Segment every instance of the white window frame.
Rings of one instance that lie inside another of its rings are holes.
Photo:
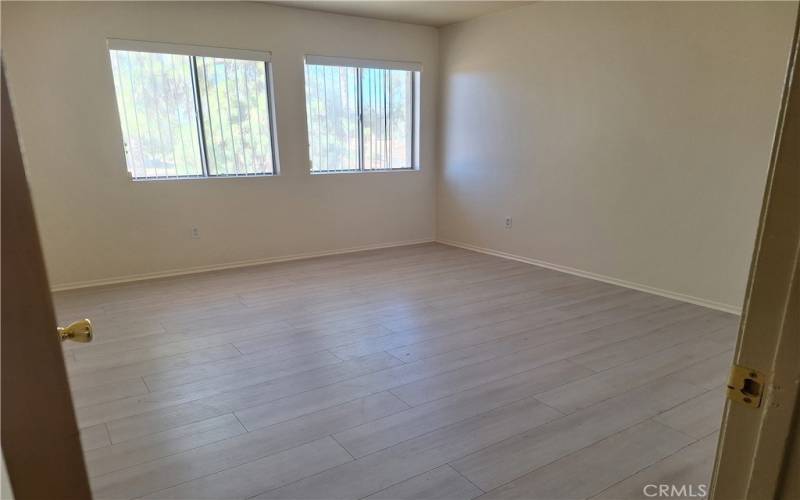
[[[136,177],[128,170],[121,116],[118,104],[115,98],[120,126],[120,135],[123,139],[123,151],[126,161],[126,169],[131,180],[137,182],[146,182],[170,180],[227,179],[261,177],[273,177],[280,174],[274,90],[271,57],[271,52],[255,50],[198,45],[111,38],[106,40],[109,62],[111,66],[111,51],[115,50],[182,55],[196,57],[212,57],[263,62],[265,66],[268,120],[270,133],[273,171],[269,173],[227,174],[210,174],[209,172],[205,133],[200,105],[196,102],[198,117],[198,132],[200,143],[200,152],[203,175],[186,176]],[[194,74],[192,83],[196,94],[198,91],[197,84],[196,65],[191,69]]]
[[[411,111],[412,115],[411,134],[411,156],[412,164],[404,168],[365,169],[363,162],[364,150],[359,150],[359,168],[347,170],[330,170],[316,171],[312,169],[310,126],[307,108],[305,113],[308,162],[308,172],[313,175],[357,174],[372,173],[403,172],[416,172],[421,170],[420,162],[421,122],[421,82],[422,64],[415,62],[396,61],[306,54],[304,58],[304,65],[318,65],[340,67],[353,67],[359,69],[384,69],[408,71],[412,73],[411,94]],[[363,127],[363,116],[359,110],[359,127]],[[308,99],[304,91],[305,106],[308,107]]]

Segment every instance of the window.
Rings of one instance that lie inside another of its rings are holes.
[[[305,63],[306,106],[309,142],[309,154],[312,173],[375,171],[414,169],[418,168],[419,64],[397,63],[318,56],[307,56]]]
[[[133,179],[159,179],[272,175],[277,172],[270,90],[269,54],[252,51],[117,40],[109,40],[109,49],[128,171]]]

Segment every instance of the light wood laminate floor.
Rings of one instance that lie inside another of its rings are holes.
[[[96,340],[90,344],[63,345],[93,491],[98,498],[261,498],[282,499],[527,498],[531,499],[640,498],[646,484],[704,485],[710,474],[738,318],[728,314],[521,263],[436,244],[425,244],[59,293],[54,296],[60,324],[88,316],[95,322]]]

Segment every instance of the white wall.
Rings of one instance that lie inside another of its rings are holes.
[[[59,286],[293,255],[437,238],[503,252],[732,309],[741,305],[796,7],[796,3],[650,3],[642,2],[534,3],[438,30],[425,27],[326,14],[248,2],[2,3],[2,44],[51,282]],[[109,37],[251,48],[272,51],[281,175],[271,178],[131,182],[126,175],[105,40]],[[422,171],[314,176],[308,175],[302,58],[308,53],[413,61],[423,63]],[[190,227],[199,226],[201,239],[190,239]],[[513,216],[513,229],[503,229],[504,217]]]
[[[14,500],[14,495],[11,486],[10,481],[7,470],[2,453],[0,453],[0,465],[2,469],[0,473],[0,499],[7,500]]]
[[[432,28],[320,13],[247,2],[198,2],[76,3],[2,2],[2,45],[51,285],[57,286],[236,262],[434,238],[435,151],[438,33]],[[265,50],[272,53],[281,175],[273,178],[217,179],[184,181],[132,182],[127,178],[105,38],[113,37]],[[307,53],[422,62],[421,171],[310,176],[308,170],[302,60]],[[193,224],[200,228],[201,239],[189,237]]]
[[[443,29],[440,41],[440,158],[441,168],[438,191],[438,238],[591,273],[732,310],[741,307],[795,17],[796,3],[542,2],[509,10]],[[513,216],[513,228],[504,230],[504,216]]]

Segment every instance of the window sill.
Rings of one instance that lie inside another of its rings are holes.
[[[323,176],[341,174],[359,174],[382,173],[418,172],[421,172],[420,168],[400,168],[396,169],[380,169],[358,170],[343,170],[317,171],[319,172],[311,171],[310,176]]]
[[[129,180],[136,183],[141,182],[179,181],[209,180],[228,179],[259,178],[269,178],[278,176],[278,174],[243,174],[241,175],[226,175],[204,176],[188,176],[166,177],[141,177],[137,178],[133,177],[129,177]]]

